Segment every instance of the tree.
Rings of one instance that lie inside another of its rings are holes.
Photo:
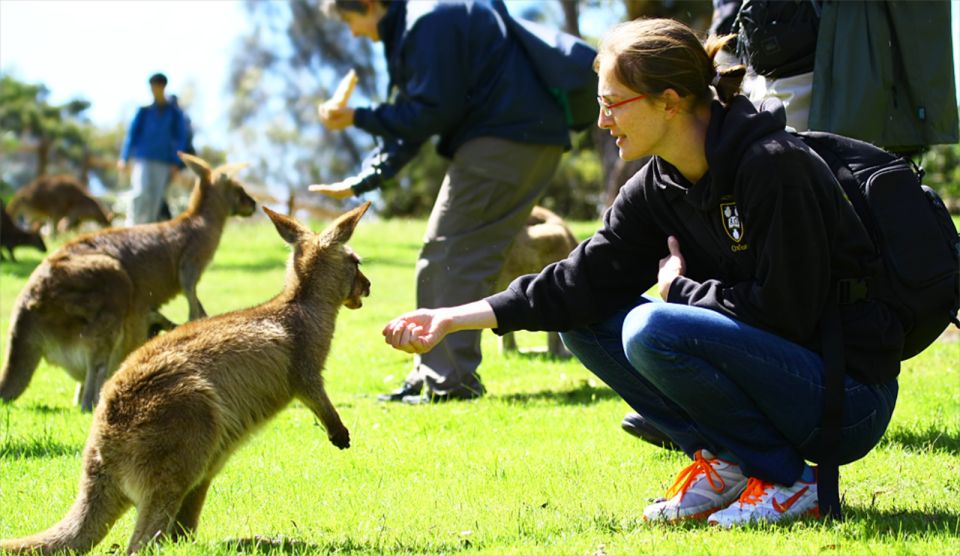
[[[33,84],[22,82],[10,75],[0,75],[0,128],[7,130],[1,147],[5,157],[12,157],[19,153],[29,153],[35,160],[32,178],[43,175],[54,169],[75,175],[86,183],[89,173],[109,151],[116,148],[104,144],[100,137],[100,133],[84,115],[91,104],[83,99],[74,99],[62,105],[55,105],[48,102],[49,90],[42,84]]]

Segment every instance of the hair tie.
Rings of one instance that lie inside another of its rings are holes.
[[[710,84],[716,89],[720,83],[721,77],[720,73],[715,73],[715,74]]]

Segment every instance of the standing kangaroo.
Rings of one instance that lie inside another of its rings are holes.
[[[156,310],[182,290],[188,301],[190,321],[207,315],[196,295],[196,286],[203,271],[214,255],[228,215],[250,216],[255,210],[255,202],[229,174],[236,165],[213,170],[201,159],[182,153],[181,158],[199,176],[186,211],[172,221],[120,229],[110,229],[76,238],[49,256],[35,269],[14,305],[10,323],[8,350],[0,375],[0,400],[11,401],[19,397],[27,387],[41,358],[62,367],[75,379],[82,382],[76,396],[83,411],[92,411],[103,383],[117,368],[127,355],[147,340],[151,327],[172,328],[171,324]]]
[[[106,383],[85,449],[79,496],[65,518],[45,532],[17,540],[0,541],[0,551],[53,553],[66,551],[85,552],[94,548],[131,504],[137,507],[137,521],[127,549],[132,554],[153,538],[169,536],[176,540],[194,533],[209,486],[232,452],[252,433],[297,397],[322,421],[330,441],[340,449],[349,448],[349,434],[324,390],[321,372],[329,350],[339,307],[359,308],[371,285],[359,269],[359,259],[346,244],[369,202],[341,216],[323,234],[315,234],[292,219],[264,209],[285,241],[294,246],[283,291],[265,304],[183,325],[147,343],[127,358],[119,372]]]
[[[44,221],[50,221],[54,232],[64,232],[77,226],[84,221],[93,221],[103,227],[109,227],[113,215],[104,209],[98,201],[90,195],[80,181],[70,175],[57,175],[53,176],[40,176],[16,192],[11,200],[9,210],[11,215],[15,217],[22,214],[39,227]]]

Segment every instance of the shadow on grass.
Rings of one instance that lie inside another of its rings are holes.
[[[884,435],[879,444],[881,446],[900,446],[908,450],[926,452],[942,452],[953,455],[960,455],[960,435],[955,431],[944,431],[930,426],[927,430],[899,429],[890,430]]]
[[[314,543],[288,538],[266,538],[257,536],[252,538],[233,539],[219,543],[219,547],[226,552],[235,552],[241,554],[312,554],[353,553],[357,552],[370,553],[396,552],[405,553],[448,553],[461,551],[470,548],[470,542],[459,543],[451,543],[420,545],[406,545],[395,541],[391,542],[377,543],[363,542],[350,539],[332,539],[328,542]]]
[[[960,534],[960,513],[941,509],[919,510],[885,509],[846,507],[845,516],[846,521],[862,522],[864,527],[863,536],[870,538],[894,537],[900,538],[906,535],[914,535],[928,533],[948,533],[953,536]]]
[[[44,404],[34,404],[26,406],[26,408],[29,412],[46,415],[61,415],[75,412],[79,414],[80,412],[79,407],[51,406]]]
[[[587,381],[583,381],[576,387],[565,390],[543,390],[536,392],[520,392],[497,396],[496,399],[505,401],[512,404],[526,404],[545,401],[563,405],[589,405],[604,400],[619,399],[619,395],[607,387],[597,387],[590,385]]]
[[[0,443],[0,460],[35,459],[65,456],[72,456],[78,454],[82,451],[82,444],[67,444],[48,438],[35,438],[33,439],[16,439]]]

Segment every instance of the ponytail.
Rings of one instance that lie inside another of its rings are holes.
[[[732,34],[721,36],[710,35],[704,45],[704,49],[707,55],[715,69],[715,74],[710,84],[715,89],[718,98],[724,105],[729,104],[733,97],[739,93],[746,73],[746,68],[743,64],[722,68],[716,67],[716,56],[736,35]]]

